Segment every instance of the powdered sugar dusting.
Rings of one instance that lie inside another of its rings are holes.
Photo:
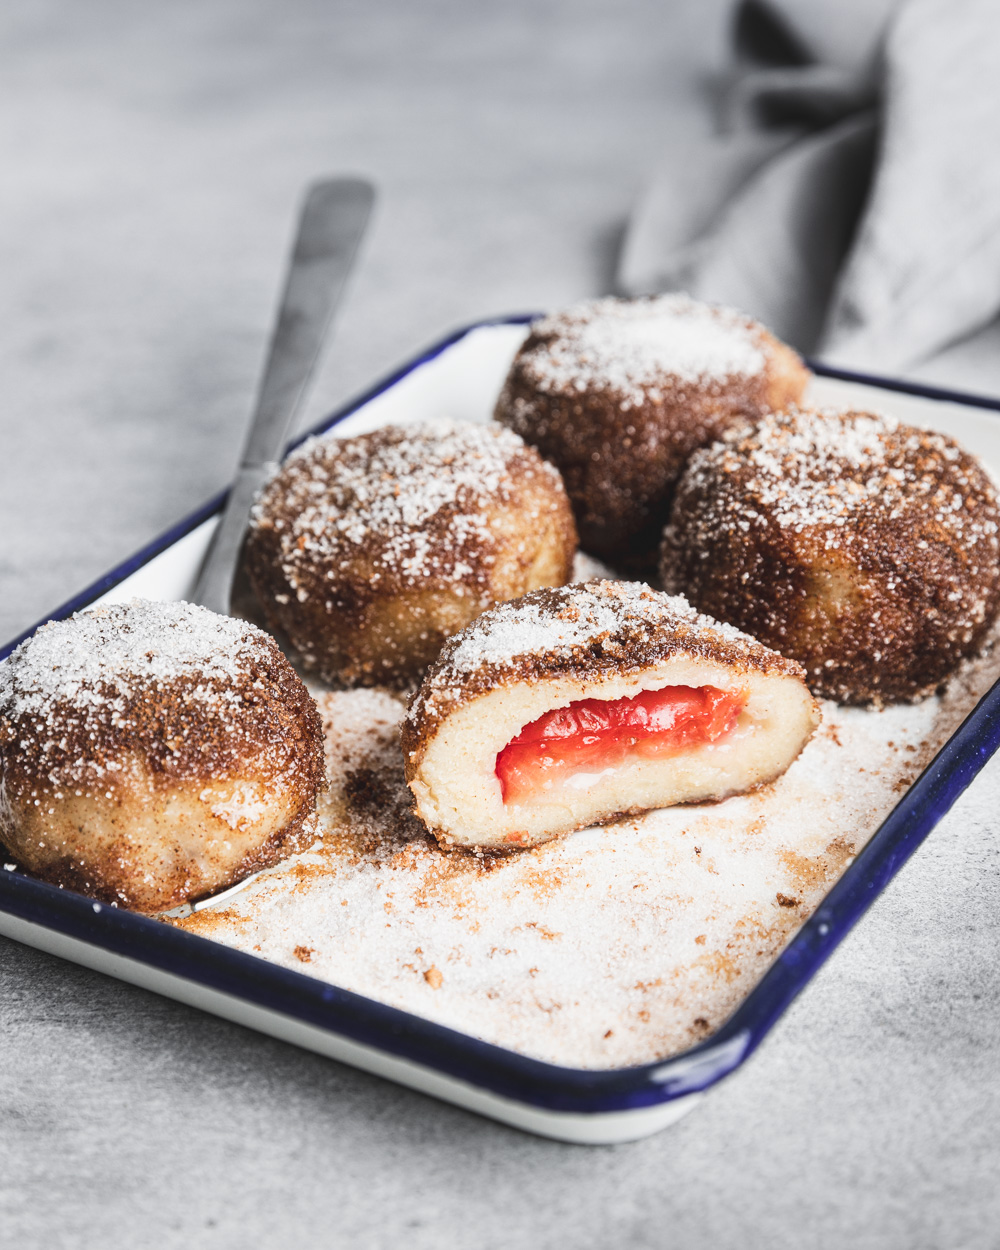
[[[683,591],[705,611],[725,617],[804,664],[812,691],[852,703],[874,698],[913,698],[934,690],[962,658],[975,653],[1000,609],[1000,505],[989,477],[980,464],[949,437],[867,412],[788,412],[771,414],[693,455],[678,486],[661,550],[661,575],[667,588]]]
[[[238,676],[243,657],[268,636],[248,623],[218,615],[202,607],[182,602],[166,603],[135,599],[127,603],[95,608],[43,626],[0,666],[0,711],[16,720],[23,715],[43,715],[57,703],[69,703],[84,709],[124,702],[143,686],[163,684],[181,678],[194,679],[188,697],[217,703]]]
[[[498,426],[441,419],[400,427],[384,427],[370,435],[345,440],[329,437],[308,439],[289,459],[263,492],[251,515],[256,528],[273,528],[280,537],[282,571],[290,587],[302,600],[310,593],[307,574],[324,562],[350,560],[363,551],[373,566],[372,580],[389,577],[411,583],[430,577],[460,583],[473,573],[474,551],[492,547],[488,513],[491,506],[511,497],[513,460],[536,459],[517,434]],[[537,458],[537,465],[517,464],[520,474],[540,473],[558,480],[555,470]]]
[[[759,666],[777,665],[787,672],[798,672],[797,666],[765,648],[738,629],[697,612],[683,596],[671,596],[655,591],[643,582],[595,581],[536,591],[488,610],[447,641],[436,663],[428,671],[409,708],[407,725],[420,739],[456,706],[509,679],[532,681],[565,663],[582,662],[593,673],[603,664],[615,668],[652,663],[679,650],[694,650],[725,662],[750,663]]]
[[[554,612],[549,604],[530,597],[498,605],[468,626],[447,653],[448,681],[455,674],[470,673],[485,665],[516,668],[523,656],[542,654],[552,656],[604,639],[635,626],[685,627],[695,631],[710,630],[722,638],[753,643],[753,639],[738,630],[698,613],[683,596],[669,596],[653,591],[648,585],[607,580],[584,583],[555,592],[562,601],[560,611]]]
[[[736,429],[712,446],[693,453],[685,475],[685,489],[706,485],[713,474],[741,475],[745,500],[739,518],[747,526],[759,517],[756,508],[765,509],[778,526],[800,532],[811,526],[850,527],[860,511],[876,504],[890,521],[900,514],[904,501],[935,495],[941,483],[930,472],[932,457],[953,468],[954,485],[941,496],[939,521],[963,520],[964,497],[958,497],[960,448],[945,436],[915,429],[903,430],[893,417],[865,412],[814,412],[793,410],[764,416],[751,431]],[[714,516],[706,524],[733,523]]]
[[[760,374],[767,364],[760,346],[760,331],[752,322],[735,311],[699,303],[680,293],[635,300],[608,298],[585,303],[534,324],[531,330],[544,341],[525,360],[526,372],[543,392],[584,392],[595,388],[612,390],[632,404],[661,399],[660,388],[677,383],[692,384]]]

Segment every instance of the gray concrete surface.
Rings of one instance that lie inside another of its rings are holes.
[[[294,204],[304,181],[328,170],[370,174],[382,188],[378,216],[304,422],[311,420],[443,329],[490,313],[550,305],[606,289],[617,233],[641,178],[673,134],[708,130],[702,87],[721,57],[724,0],[544,0],[494,4],[229,0],[150,6],[98,0],[7,0],[0,22],[0,637],[7,639],[223,484],[232,466],[269,322]],[[991,764],[747,1065],[678,1126],[646,1142],[612,1148],[570,1148],[529,1137],[6,941],[0,945],[0,1244],[30,1247],[575,1247],[986,1247],[1000,1245],[1000,974],[998,966],[1000,763]]]

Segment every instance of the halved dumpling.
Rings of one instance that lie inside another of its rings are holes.
[[[778,777],[797,756],[819,722],[819,708],[804,684],[802,668],[734,629],[695,612],[684,599],[659,593],[642,584],[605,581],[538,591],[488,611],[448,643],[412,702],[402,735],[406,774],[420,816],[440,842],[476,848],[530,846],[623,814],[742,793]]]

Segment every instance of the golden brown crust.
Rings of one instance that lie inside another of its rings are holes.
[[[406,684],[434,658],[444,640],[489,606],[538,586],[564,582],[570,574],[577,535],[560,476],[518,437],[496,426],[438,421],[407,427],[389,426],[355,438],[313,440],[292,457],[264,490],[255,509],[247,549],[247,568],[256,594],[270,623],[287,634],[307,664],[336,685]]]
[[[699,305],[680,295],[633,300],[600,300],[536,322],[515,359],[496,408],[495,418],[516,431],[562,471],[584,549],[611,560],[641,566],[655,561],[655,554],[675,484],[691,451],[715,440],[728,428],[799,399],[810,375],[798,356],[752,320],[726,310]],[[669,325],[675,318],[686,330],[675,373],[653,358],[629,367],[627,342],[624,359],[612,356],[619,339],[609,342],[607,369],[592,367],[590,339],[581,342],[581,330],[590,336],[607,326],[620,327],[625,313],[641,332],[644,311]]]
[[[135,601],[46,625],[0,668],[0,834],[20,863],[45,880],[144,911],[164,908],[232,883],[298,849],[323,779],[323,730],[312,698],[272,639],[254,627],[183,604],[153,604]],[[223,841],[198,849],[194,866],[180,852],[152,868],[152,854],[129,829],[129,814],[141,813],[158,837],[171,840],[171,807],[205,804],[206,820],[219,826]],[[234,788],[250,787],[288,818],[254,842],[251,821],[229,813]],[[206,814],[221,803],[229,824]]]
[[[535,591],[513,602],[498,605],[448,641],[410,703],[400,732],[408,782],[419,769],[427,745],[444,719],[459,708],[500,685],[562,677],[589,679],[636,673],[675,655],[718,661],[735,672],[804,676],[801,666],[733,628],[698,613],[683,598],[660,593],[641,583],[597,581]]]
[[[53,885],[80,893],[105,903],[147,913],[163,911],[208,897],[236,884],[253,874],[274,866],[289,856],[308,849],[315,840],[314,801],[307,798],[308,787],[302,786],[299,792],[300,805],[294,818],[252,851],[243,856],[235,866],[215,875],[210,887],[205,886],[202,874],[185,871],[179,864],[167,872],[159,871],[153,888],[141,881],[135,865],[131,847],[125,842],[109,853],[95,857],[67,854],[33,863],[19,848],[13,852],[21,864],[36,877]]]
[[[847,703],[915,698],[932,690],[978,648],[1000,609],[1000,517],[995,490],[981,466],[951,439],[868,413],[790,413],[766,417],[757,427],[694,454],[679,487],[663,546],[661,571],[667,588],[685,593],[700,609],[733,623],[805,665],[812,691]]]

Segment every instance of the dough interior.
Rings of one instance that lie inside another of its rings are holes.
[[[444,720],[427,746],[420,769],[410,782],[421,815],[443,841],[474,847],[531,845],[621,815],[676,804],[720,799],[762,785],[780,775],[796,757],[817,723],[815,706],[801,682],[789,675],[748,671],[701,658],[675,655],[637,673],[588,680],[566,677],[502,684],[458,708]],[[617,700],[670,686],[710,687],[746,691],[747,700],[734,727],[717,741],[697,745],[659,759],[631,752],[619,767],[575,772],[525,802],[505,804],[496,770],[497,755],[529,724],[548,712],[583,699]]]

